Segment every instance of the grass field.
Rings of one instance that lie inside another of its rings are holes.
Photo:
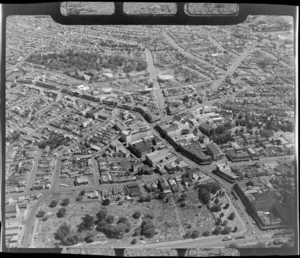
[[[135,200],[124,200],[122,205],[118,205],[118,202],[113,201],[107,206],[108,214],[114,216],[114,223],[116,223],[120,217],[127,217],[131,224],[131,230],[127,233],[125,233],[123,239],[109,239],[103,234],[94,229],[88,232],[77,234],[83,238],[89,233],[92,233],[94,237],[94,242],[99,241],[105,241],[105,243],[116,246],[122,246],[130,244],[133,238],[137,239],[137,243],[152,243],[160,241],[169,241],[183,239],[184,234],[189,230],[197,229],[200,233],[199,237],[201,237],[204,231],[208,230],[210,233],[215,226],[215,219],[219,216],[220,212],[216,213],[211,213],[205,205],[201,205],[197,195],[197,190],[186,192],[187,197],[185,207],[181,207],[179,200],[180,194],[169,197],[167,202],[156,200],[149,202],[140,203]],[[81,217],[87,214],[95,217],[96,213],[103,207],[98,200],[89,200],[84,197],[82,202],[76,201],[77,194],[72,193],[55,195],[48,198],[40,208],[48,214],[48,218],[45,222],[40,219],[37,228],[38,235],[35,241],[35,247],[53,247],[58,241],[54,239],[54,234],[60,225],[64,223],[71,225],[72,230],[76,231],[78,225],[81,221]],[[141,236],[133,237],[134,229],[141,225],[142,219],[146,214],[150,214],[154,216],[153,222],[155,226],[157,234],[151,238],[139,237]],[[58,219],[56,214],[61,207],[61,201],[65,198],[69,198],[70,202],[66,207],[67,211],[65,217]],[[239,220],[236,217],[233,221],[229,220],[228,226],[241,228]],[[223,219],[227,218],[232,211],[231,206],[226,210],[222,210],[225,214]],[[140,219],[135,219],[131,216],[137,211],[141,212],[142,215]],[[49,205],[52,200],[58,200],[58,205],[50,209]],[[220,200],[224,206],[227,202],[225,197],[221,197]]]

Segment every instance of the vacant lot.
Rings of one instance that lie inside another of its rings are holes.
[[[77,235],[84,237],[90,232],[94,237],[94,241],[104,241],[115,246],[126,245],[130,244],[130,243],[134,237],[138,240],[137,244],[144,240],[147,243],[153,243],[159,239],[160,241],[178,239],[182,239],[178,233],[180,228],[175,212],[175,207],[173,202],[166,203],[156,200],[149,202],[140,203],[132,200],[124,200],[120,206],[118,202],[112,201],[108,207],[107,205],[108,214],[114,216],[114,223],[116,223],[120,217],[127,217],[131,224],[131,230],[127,233],[125,233],[123,239],[110,239],[105,237],[105,235],[99,232],[94,229],[88,232],[85,231]],[[59,226],[65,223],[69,224],[74,231],[76,231],[78,223],[79,225],[82,217],[87,214],[95,217],[96,213],[103,207],[99,201],[100,200],[92,200],[80,202],[76,201],[77,194],[71,193],[69,194],[55,195],[50,196],[39,209],[44,211],[48,218],[45,222],[39,219],[37,230],[38,234],[35,240],[35,247],[54,247],[58,240],[54,240],[54,234],[57,230]],[[146,214],[150,214],[154,216],[153,223],[155,224],[158,234],[151,238],[139,237],[141,236],[133,237],[134,229],[141,225],[142,217]],[[64,198],[69,198],[70,204],[65,207],[67,211],[64,217],[60,218],[57,217],[58,210],[63,207],[61,203]],[[133,219],[132,214],[137,211],[141,212],[142,216],[138,219]],[[53,208],[48,207],[52,200],[58,200],[57,206]],[[85,197],[83,200],[87,200]]]
[[[213,227],[214,227],[215,221],[211,213],[207,208],[206,205],[202,205],[198,198],[198,191],[196,190],[194,191],[186,192],[187,197],[185,203],[187,204],[183,207],[181,207],[180,194],[174,198],[181,221],[185,231],[197,229],[200,233],[200,236],[202,236],[202,233],[207,230],[211,232]]]

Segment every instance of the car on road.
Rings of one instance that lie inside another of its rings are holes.
[[[239,235],[234,238],[236,239],[241,239],[245,238],[245,235]]]
[[[226,237],[221,240],[223,241],[227,241],[232,240],[232,237],[230,236],[226,236]]]

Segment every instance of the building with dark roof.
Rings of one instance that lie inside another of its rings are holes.
[[[219,160],[224,158],[225,156],[225,155],[222,151],[217,144],[214,143],[210,143],[206,145],[207,151],[211,156],[212,156],[213,160]]]
[[[205,123],[203,123],[199,125],[199,128],[202,133],[208,136],[209,136],[211,135],[213,131],[213,127]]]
[[[139,140],[134,142],[133,142],[129,144],[129,148],[136,156],[140,158],[145,159],[145,155],[148,153],[152,152],[152,145],[151,141]]]
[[[244,161],[249,161],[250,157],[249,154],[243,151],[239,152],[237,152],[234,150],[228,150],[226,153],[226,155],[229,160],[233,162]]]
[[[128,183],[128,184],[124,186],[124,192],[131,197],[137,197],[141,195],[141,192],[138,184],[136,183]]]
[[[180,146],[181,148],[180,149],[183,154],[193,160],[199,164],[209,164],[212,162],[212,158],[210,156],[206,155],[202,152],[202,148],[201,148],[200,144],[195,142],[196,143],[187,144],[189,145]]]

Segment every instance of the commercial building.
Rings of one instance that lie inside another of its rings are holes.
[[[209,136],[211,135],[213,131],[213,127],[207,124],[207,123],[203,123],[199,125],[199,128],[202,133],[208,136]]]
[[[138,184],[136,183],[130,183],[124,186],[124,192],[131,197],[137,197],[141,195],[140,189]]]
[[[126,122],[120,122],[116,123],[116,128],[121,131],[121,138],[124,142],[129,143],[133,142],[148,136],[151,136],[152,134],[151,128],[143,121],[139,119],[138,119]]]
[[[164,159],[171,154],[172,155],[173,155],[170,151],[169,149],[165,148],[164,149],[153,151],[155,152],[150,153],[145,155],[147,163],[151,166],[154,167],[160,162]]]
[[[206,145],[207,151],[212,157],[215,161],[223,159],[225,156],[225,155],[222,151],[217,144],[213,143],[210,143]]]

